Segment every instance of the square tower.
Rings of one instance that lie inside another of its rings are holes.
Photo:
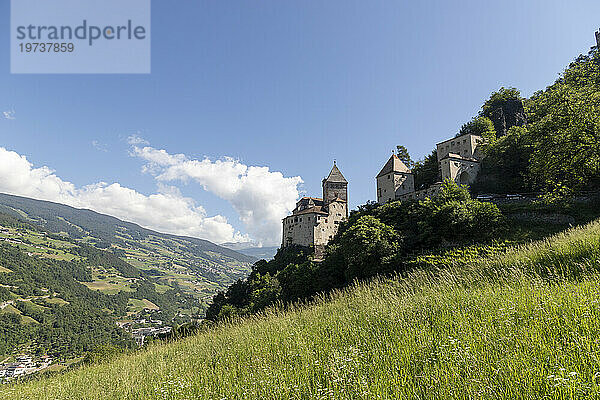
[[[327,178],[323,179],[322,183],[323,191],[323,198],[324,206],[328,207],[329,204],[337,199],[341,200],[347,203],[348,196],[347,195],[347,189],[348,183],[337,166],[335,161],[333,167]]]
[[[393,201],[405,194],[415,192],[414,181],[414,176],[409,168],[394,154],[393,154],[376,177],[377,183],[377,199],[378,203],[383,204],[389,201]]]

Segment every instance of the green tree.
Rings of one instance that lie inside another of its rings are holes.
[[[530,181],[535,188],[545,192],[545,197],[550,200],[560,200],[571,196],[581,190],[597,190],[600,186],[600,130],[599,126],[600,110],[600,54],[596,50],[579,57],[569,66],[555,83],[544,91],[537,92],[527,103],[530,120],[529,132],[532,145],[532,154],[528,172]]]
[[[486,156],[481,162],[481,168],[476,181],[470,187],[472,193],[520,193],[527,192],[532,190],[529,180],[528,175],[529,162],[532,154],[532,147],[530,135],[526,127],[512,127],[506,135],[486,147]]]
[[[395,255],[398,248],[398,236],[393,228],[389,227],[373,216],[363,216],[340,236],[340,246],[347,264],[346,273],[348,280],[356,278],[363,278],[375,275],[375,274],[388,271],[391,267],[385,262]]]
[[[250,307],[253,312],[264,309],[278,300],[281,292],[281,288],[278,279],[268,274],[262,275],[258,275],[251,281],[250,294]]]
[[[497,134],[493,123],[488,117],[484,116],[477,116],[462,126],[457,136],[461,136],[471,134],[482,136],[487,144],[493,143],[496,139]]]
[[[412,160],[408,150],[405,146],[399,145],[397,147],[397,155],[400,160],[409,168],[411,168],[414,164]]]
[[[504,227],[504,218],[496,205],[491,203],[483,203],[472,199],[467,189],[449,180],[445,180],[438,195],[421,201],[417,210],[418,218],[418,227],[417,234],[422,246],[434,246],[446,243],[456,243],[472,241],[484,241],[495,237]]]
[[[502,87],[497,92],[493,92],[489,99],[482,106],[481,116],[489,118],[493,123],[497,136],[504,136],[512,126],[521,126],[527,123],[527,118],[525,112],[522,98],[519,91],[515,88],[506,88]]]
[[[548,109],[548,115],[532,126],[531,131],[534,147],[530,167],[530,177],[535,186],[544,190],[548,199],[560,199],[571,196],[578,191],[600,186],[600,120],[599,107],[591,101],[589,96],[570,91],[563,87],[547,93]]]
[[[425,188],[441,180],[439,166],[437,155],[437,150],[434,149],[431,153],[422,160],[416,162],[412,169],[412,172],[414,176],[415,187],[417,190]]]

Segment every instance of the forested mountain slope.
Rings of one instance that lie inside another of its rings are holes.
[[[200,311],[198,301],[177,287],[168,287],[146,272],[138,270],[108,251],[95,248],[63,236],[52,234],[26,222],[5,214],[0,214],[0,358],[16,354],[49,355],[56,359],[67,360],[106,345],[129,347],[133,345],[131,334],[118,327],[117,322],[130,320],[137,317],[145,308],[154,310],[153,319],[160,320],[167,326],[189,321],[192,315]]]
[[[154,276],[167,286],[181,289],[200,300],[204,304],[218,290],[226,287],[234,281],[247,275],[254,258],[201,239],[159,233],[119,219],[89,210],[78,209],[61,204],[4,194],[0,194],[0,212],[20,218],[53,233],[65,235],[79,242],[89,244],[100,249],[106,249],[131,265]]]

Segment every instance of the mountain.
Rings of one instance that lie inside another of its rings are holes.
[[[240,249],[239,252],[248,256],[254,257],[258,259],[262,259],[269,260],[273,259],[279,248],[280,247],[251,247],[253,248]]]
[[[147,318],[164,327],[177,325],[186,322],[201,311],[199,302],[178,287],[164,285],[159,278],[137,269],[107,250],[102,250],[62,235],[57,235],[17,218],[0,213],[0,359],[16,354],[47,355],[63,361],[75,358],[102,346],[129,347],[133,345],[132,334],[118,327],[118,323],[124,324],[135,319]]]
[[[8,214],[40,227],[44,230],[99,249],[105,249],[123,261],[157,280],[166,287],[181,290],[199,300],[201,309],[205,307],[207,302],[215,293],[248,274],[256,258],[215,244],[205,240],[156,232],[133,223],[127,222],[89,210],[79,209],[61,204],[0,193],[0,213]]]
[[[228,243],[230,242],[221,244],[222,246],[249,256],[259,259],[271,260],[275,255],[280,247],[274,246],[268,246],[258,247],[251,244],[245,243]]]

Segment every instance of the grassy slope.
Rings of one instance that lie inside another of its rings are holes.
[[[358,285],[351,290],[335,294],[331,300],[323,299],[308,307],[299,307],[284,313],[272,311],[263,316],[217,328],[209,332],[170,344],[153,346],[144,351],[44,380],[0,388],[0,398],[7,399],[157,399],[255,399],[312,398],[332,399],[423,398],[565,398],[600,397],[600,221],[544,241],[484,259],[451,269],[444,265],[415,272],[406,277]]]

